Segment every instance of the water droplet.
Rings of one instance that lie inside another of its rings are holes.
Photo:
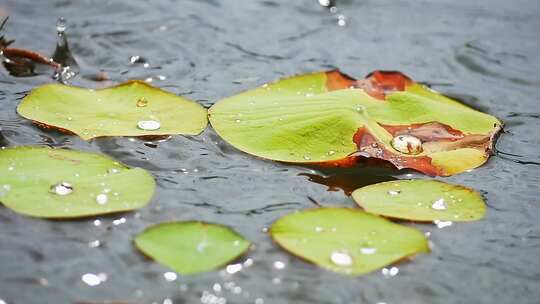
[[[64,17],[60,17],[57,19],[56,28],[56,29],[59,34],[64,32],[66,29],[66,19]]]
[[[81,280],[85,283],[90,286],[96,286],[100,284],[105,281],[106,281],[107,277],[108,276],[104,273],[95,274],[91,273],[85,273],[81,278]]]
[[[407,154],[415,155],[420,153],[423,151],[422,144],[421,140],[415,136],[409,135],[398,135],[393,138],[391,142],[392,147],[396,150],[402,153]]]
[[[96,200],[97,204],[102,205],[106,204],[108,200],[108,198],[106,194],[102,193],[96,196]]]
[[[164,277],[166,281],[171,282],[175,281],[176,279],[177,281],[177,274],[173,272],[166,272],[163,274],[163,278]]]
[[[280,270],[284,269],[286,265],[285,264],[285,263],[280,261],[276,261],[273,263],[273,267],[276,269]]]
[[[140,121],[137,123],[137,127],[142,130],[151,131],[157,130],[160,129],[160,124],[158,121],[152,120],[148,120],[146,121]]]
[[[399,190],[389,190],[387,193],[392,196],[398,195],[402,192]]]
[[[445,201],[443,198],[439,198],[441,199],[436,200],[431,206],[432,209],[440,211],[446,210],[447,208]]]
[[[436,220],[435,219],[434,224],[436,224],[437,228],[441,229],[447,227],[451,226],[453,224],[452,221],[446,221]]]
[[[324,230],[324,228],[319,226],[316,226],[315,229],[316,232],[323,232]]]
[[[101,220],[97,219],[93,221],[93,225],[96,226],[100,226],[101,224]]]
[[[61,182],[57,184],[52,186],[50,190],[52,193],[63,196],[71,194],[73,191],[73,187],[70,183],[66,182]]]
[[[377,250],[376,248],[366,247],[362,247],[361,249],[360,247],[360,252],[363,254],[367,255],[374,254]]]
[[[330,156],[335,154],[337,152],[333,150],[331,150],[326,153]]]
[[[332,251],[330,258],[331,262],[338,266],[350,266],[353,264],[353,260],[351,256],[348,253],[340,251],[334,251],[333,253]]]
[[[9,166],[11,167],[8,167],[8,171],[13,171],[15,168],[13,166]]]
[[[201,253],[205,251],[206,247],[208,247],[208,245],[209,245],[207,241],[202,241],[197,244],[197,251]]]
[[[107,173],[112,174],[118,173],[119,171],[119,170],[115,168],[112,168],[108,170]]]
[[[309,155],[305,155],[303,156],[304,160],[311,160],[311,157]]]
[[[148,100],[146,98],[142,97],[138,99],[136,103],[137,107],[146,107],[148,104]]]
[[[236,119],[235,121],[236,123],[240,123],[242,121],[240,119]]]

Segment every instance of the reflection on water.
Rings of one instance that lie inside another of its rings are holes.
[[[0,35],[17,39],[16,46],[46,54],[60,41],[59,61],[76,59],[82,75],[68,79],[72,85],[99,88],[131,79],[141,79],[207,106],[222,98],[285,76],[337,67],[358,78],[375,69],[400,70],[503,120],[507,129],[497,143],[498,155],[482,167],[444,180],[484,191],[490,207],[486,219],[475,223],[414,225],[429,233],[434,246],[430,255],[359,278],[343,277],[318,268],[280,251],[263,230],[279,217],[299,209],[336,205],[354,207],[354,202],[345,195],[357,188],[377,182],[425,175],[365,164],[342,170],[294,166],[258,159],[240,152],[223,142],[210,127],[201,136],[156,138],[102,138],[86,142],[77,137],[39,128],[18,116],[15,110],[21,98],[36,86],[53,81],[51,67],[33,77],[16,78],[0,70],[0,146],[43,145],[105,153],[129,165],[144,167],[156,177],[158,188],[151,205],[135,212],[76,221],[49,221],[26,218],[0,206],[0,303],[173,303],[359,303],[534,303],[539,297],[540,264],[539,184],[540,142],[536,134],[540,124],[539,115],[540,43],[538,36],[540,8],[535,0],[515,2],[498,0],[421,2],[415,1],[281,1],[273,0],[239,1],[206,0],[202,1],[157,0],[153,1],[52,1],[6,0],[0,3],[0,19],[9,14],[9,25]],[[140,256],[132,246],[132,237],[154,223],[195,219],[230,225],[257,246],[244,257],[221,270],[193,276],[171,275],[167,269]],[[58,16],[68,17],[69,49],[63,35],[53,35]]]

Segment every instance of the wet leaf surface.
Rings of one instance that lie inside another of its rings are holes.
[[[192,274],[209,271],[225,264],[235,259],[245,253],[250,246],[250,242],[231,229],[220,225],[201,222],[189,221],[187,222],[177,222],[158,224],[147,229],[136,237],[135,242],[137,248],[149,257],[181,274]]]
[[[374,184],[353,191],[352,197],[365,211],[387,217],[420,221],[472,221],[482,219],[486,211],[486,207],[481,195],[472,189],[461,186],[433,180],[401,180]]]
[[[359,157],[368,157],[386,160],[398,168],[411,168],[429,175],[453,175],[479,166],[486,161],[492,148],[493,139],[502,127],[502,123],[494,117],[480,112],[420,85],[401,73],[377,71],[369,75],[366,79],[356,80],[335,70],[287,78],[219,101],[209,111],[210,122],[218,134],[238,149],[257,156],[274,160],[299,163],[313,163],[338,166],[352,166]]]
[[[316,208],[287,215],[279,219],[272,225],[270,233],[272,237],[279,245],[292,254],[322,267],[336,272],[353,275],[365,274],[415,254],[429,252],[428,243],[424,235],[418,230],[391,222],[380,217],[359,210],[347,208]]]
[[[151,200],[155,186],[153,178],[149,173],[142,169],[138,168],[131,169],[109,158],[96,154],[82,152],[40,147],[19,147],[0,150],[0,201],[7,207],[18,213],[34,217],[53,218],[74,218],[127,211],[143,207]]]
[[[95,90],[56,84],[50,84],[39,87],[26,96],[17,108],[18,113],[24,117],[45,125],[72,132],[87,140],[97,137],[110,136],[152,136],[178,134],[195,135],[203,131],[207,124],[206,111],[202,106],[194,102],[159,89],[140,81],[130,81],[120,85],[100,90]]]

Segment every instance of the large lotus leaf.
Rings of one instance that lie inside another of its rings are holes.
[[[368,212],[388,217],[421,221],[432,221],[436,220],[451,221],[472,221],[480,219],[485,215],[486,206],[480,194],[472,189],[461,186],[433,180],[401,180],[375,184],[355,190],[352,195],[353,199]]]
[[[152,136],[176,134],[195,135],[200,133],[206,127],[207,121],[206,110],[199,104],[168,92],[161,90],[141,81],[131,81],[105,89],[95,90],[57,84],[48,84],[34,89],[20,104],[17,110],[20,115],[46,126],[50,126],[72,132],[87,140],[97,137],[108,136]]]
[[[183,274],[191,274],[208,271],[223,265],[235,259],[246,252],[251,243],[231,229],[220,225],[201,222],[176,222],[160,224],[150,227],[135,238],[135,243],[138,249],[148,256],[160,263],[171,268],[177,272]]]
[[[272,225],[270,233],[273,238],[279,245],[292,254],[325,268],[334,271],[347,274],[356,275],[367,273],[415,254],[429,252],[428,242],[423,233],[407,226],[399,225],[380,217],[359,210],[347,208],[317,208],[290,214],[279,219]]]
[[[412,168],[430,175],[451,175],[480,166],[487,160],[495,136],[501,128],[502,123],[495,117],[482,113],[424,87],[398,72],[375,72],[363,80],[355,80],[337,71],[330,71],[298,76],[278,81],[219,101],[209,111],[210,122],[218,134],[238,149],[257,156],[279,161],[301,163],[322,163],[341,166],[353,164],[357,157],[371,157],[389,161],[399,168]]]
[[[19,213],[35,217],[52,218],[72,218],[127,211],[145,206],[152,198],[155,186],[154,178],[143,169],[137,168],[131,169],[113,160],[103,156],[91,153],[41,147],[18,147],[0,150],[0,201],[7,207]]]

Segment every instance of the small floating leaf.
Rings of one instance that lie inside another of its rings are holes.
[[[135,242],[138,249],[151,258],[181,274],[191,274],[208,271],[223,265],[237,258],[247,251],[251,243],[231,229],[220,225],[201,222],[189,221],[187,222],[177,222],[160,224],[150,227],[136,237]]]
[[[100,90],[94,90],[58,84],[50,84],[39,87],[26,96],[20,104],[17,110],[20,115],[39,123],[75,133],[86,140],[97,137],[108,136],[150,136],[175,134],[196,135],[203,131],[207,123],[206,110],[199,104],[165,91],[159,89],[141,81],[130,81],[120,85]]]
[[[209,119],[216,132],[236,148],[257,156],[279,161],[298,163],[314,163],[347,166],[354,164],[358,157],[371,157],[389,161],[398,168],[411,168],[430,175],[453,175],[479,166],[487,160],[495,135],[500,131],[502,123],[494,117],[475,110],[422,86],[401,73],[377,71],[369,75],[366,79],[356,80],[336,70],[303,75],[281,80],[219,101],[209,111]]]
[[[374,184],[355,190],[352,194],[353,199],[366,211],[388,217],[421,221],[472,221],[480,219],[484,216],[486,208],[480,193],[468,188],[433,180],[399,180]]]
[[[391,222],[383,218],[358,210],[347,208],[317,208],[287,215],[279,219],[272,225],[270,233],[273,238],[279,245],[292,254],[325,268],[334,271],[347,274],[356,275],[367,273],[407,257],[420,253],[429,252],[428,242],[424,235],[418,230]]]
[[[155,183],[152,176],[144,170],[139,168],[131,169],[109,158],[95,154],[83,152],[41,147],[17,147],[0,150],[0,201],[7,207],[19,213],[35,217],[52,218],[73,218],[127,211],[143,207],[151,200],[155,187]]]

